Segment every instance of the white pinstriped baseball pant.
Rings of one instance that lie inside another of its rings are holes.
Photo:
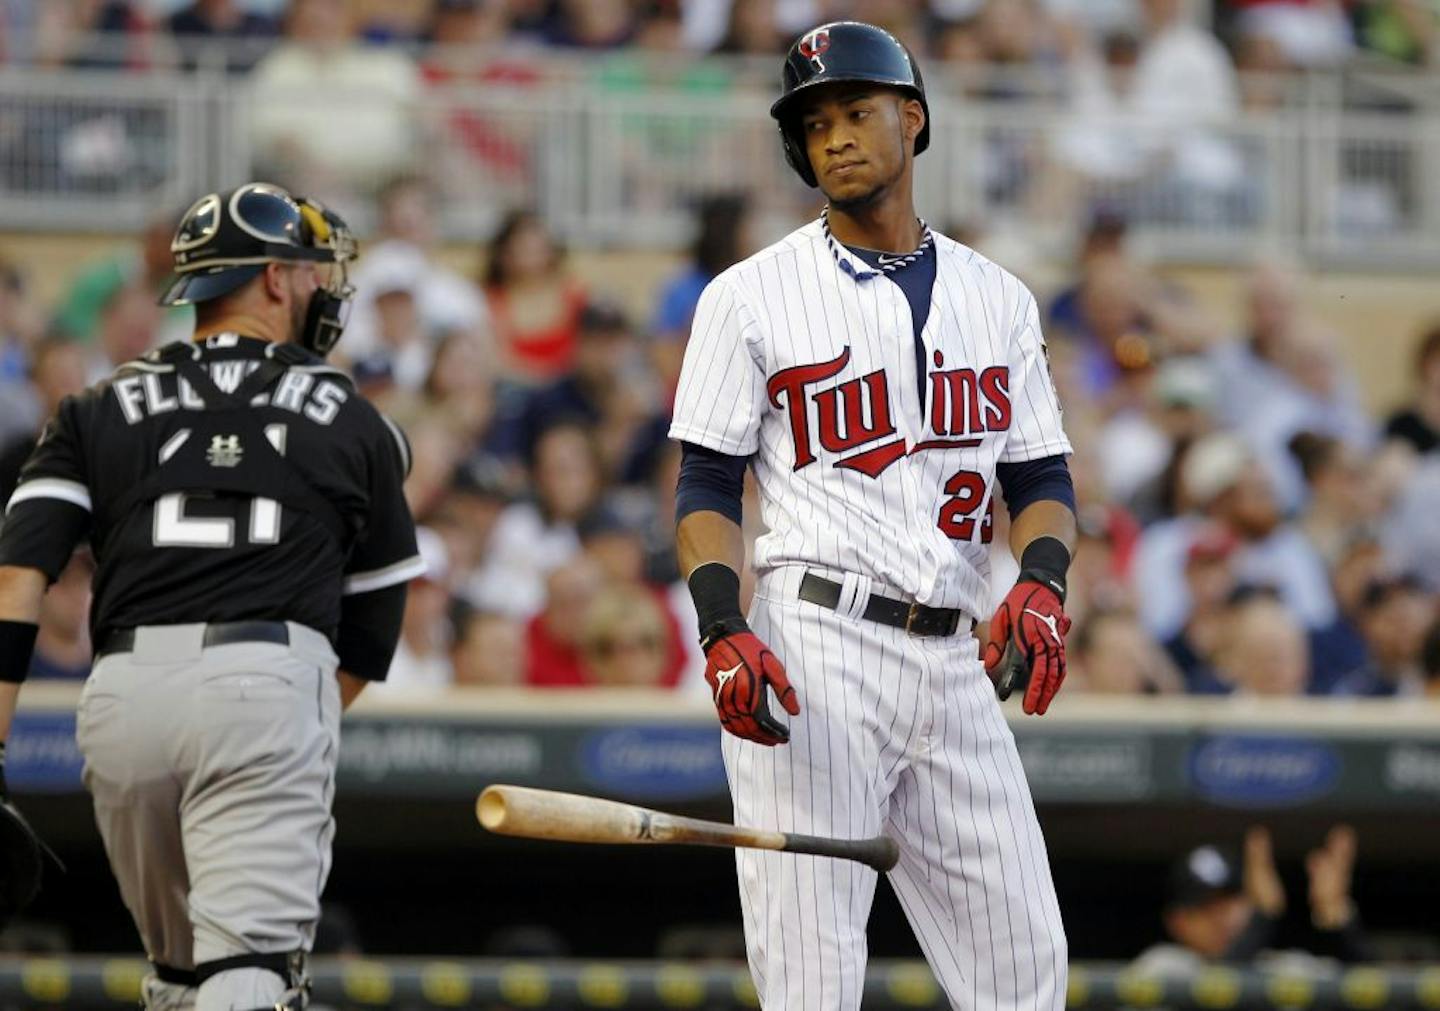
[[[847,838],[889,834],[901,844],[901,861],[888,876],[928,961],[953,1006],[966,1011],[1058,1011],[1065,1005],[1067,948],[1044,843],[1015,743],[983,669],[974,636],[918,637],[855,616],[870,590],[854,575],[845,579],[852,605],[846,615],[795,598],[803,568],[788,565],[761,575],[750,619],[753,630],[778,655],[799,695],[802,714],[790,720],[791,743],[770,749],[724,734],[723,751],[738,825]],[[749,962],[762,1005],[768,1011],[835,1011],[860,1008],[867,952],[866,927],[877,879],[876,871],[854,862],[739,849],[737,865]]]

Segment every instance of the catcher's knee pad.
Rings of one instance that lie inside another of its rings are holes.
[[[157,962],[153,964],[154,972],[142,981],[142,1006],[148,1011],[190,1011],[194,1008],[198,983],[194,970],[183,970]]]
[[[309,998],[310,982],[306,969],[306,953],[302,951],[276,953],[248,953],[200,963],[196,966],[195,975],[198,985],[221,973],[238,969],[257,968],[272,971],[284,981],[285,991],[274,1004],[255,1009],[253,1011],[305,1011]]]

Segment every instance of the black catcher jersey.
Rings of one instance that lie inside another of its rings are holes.
[[[79,541],[88,537],[97,565],[90,625],[97,642],[109,630],[143,625],[259,619],[296,621],[334,637],[343,594],[368,592],[406,581],[424,572],[402,486],[409,467],[409,448],[400,430],[356,393],[347,376],[304,349],[221,333],[194,344],[173,344],[119,368],[111,378],[63,402],[24,468],[0,529],[0,564],[34,567],[55,579]]]

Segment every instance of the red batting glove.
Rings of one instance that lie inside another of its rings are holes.
[[[997,692],[1002,700],[1008,697],[1014,684],[1027,684],[1022,707],[1026,714],[1043,715],[1063,682],[1066,673],[1064,639],[1072,621],[1064,614],[1062,601],[1054,589],[1040,582],[1021,580],[1011,589],[991,620],[984,655],[985,672],[996,682]]]
[[[762,641],[741,624],[739,630],[713,638],[705,644],[707,663],[705,673],[722,726],[734,736],[768,746],[786,743],[789,739],[789,728],[771,716],[765,686],[773,688],[783,708],[792,716],[799,716],[800,710],[797,695],[778,659]]]

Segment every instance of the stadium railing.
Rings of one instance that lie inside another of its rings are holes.
[[[1044,252],[1064,253],[1086,215],[1100,205],[1129,217],[1146,251],[1159,260],[1230,262],[1266,248],[1326,261],[1406,269],[1440,261],[1440,102],[1411,100],[1351,108],[1317,77],[1309,99],[1203,126],[1180,129],[1163,120],[1078,113],[1039,89],[1003,99],[978,97],[940,83],[931,87],[933,151],[916,162],[920,211],[935,224],[1017,233]],[[592,61],[570,66],[567,74],[524,83],[466,82],[433,85],[399,116],[413,126],[405,156],[371,172],[343,163],[322,165],[328,197],[362,228],[369,225],[372,189],[396,169],[424,170],[437,183],[451,240],[482,240],[505,211],[517,205],[537,206],[565,239],[582,245],[678,248],[686,241],[695,197],[718,190],[744,189],[755,196],[760,215],[794,222],[811,212],[814,198],[783,164],[768,110],[768,83],[739,73],[699,90],[642,61],[624,69]],[[212,71],[131,73],[10,67],[0,70],[0,219],[8,231],[128,232],[156,212],[259,173],[306,177],[306,164],[289,163],[251,136],[257,107],[248,78]],[[327,130],[325,108],[366,114],[374,94],[284,95],[284,99],[319,110],[308,129]]]

